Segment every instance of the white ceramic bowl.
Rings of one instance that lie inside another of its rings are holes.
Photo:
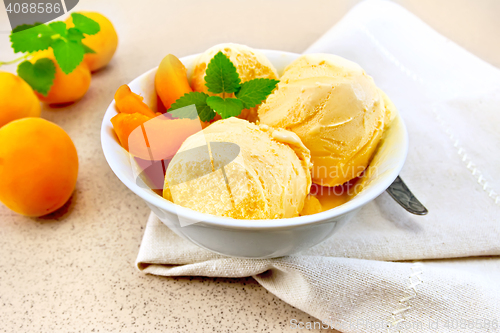
[[[345,204],[330,210],[312,215],[285,219],[263,220],[242,220],[223,218],[194,211],[174,204],[162,198],[149,189],[137,185],[134,170],[136,166],[127,151],[121,147],[113,130],[110,120],[116,113],[114,100],[105,113],[101,130],[101,140],[104,154],[111,168],[116,175],[129,189],[142,198],[163,223],[180,236],[208,250],[225,255],[246,258],[270,258],[288,255],[310,248],[329,238],[338,228],[350,220],[362,206],[374,199],[387,189],[400,172],[406,158],[408,146],[408,140],[406,128],[401,118],[397,115],[389,131],[390,138],[383,143],[371,165],[376,164],[377,172],[364,181],[365,185],[361,192]],[[145,97],[144,101],[154,108],[157,100],[154,85],[155,68],[138,77],[129,84],[132,91]],[[297,58],[300,54],[269,50],[261,50],[281,73],[288,64]],[[188,69],[196,55],[192,55],[180,59]]]

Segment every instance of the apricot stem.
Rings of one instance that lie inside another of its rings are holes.
[[[28,53],[20,57],[10,61],[4,61],[6,62],[0,61],[0,67],[4,65],[6,65],[13,64],[22,60],[24,60],[28,58],[28,57],[32,55],[32,53]]]

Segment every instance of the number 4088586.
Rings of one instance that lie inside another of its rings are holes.
[[[6,9],[7,13],[17,13],[15,14],[22,13],[60,13],[62,10],[60,3],[51,4],[53,3],[17,3],[17,2],[13,4],[9,3]]]

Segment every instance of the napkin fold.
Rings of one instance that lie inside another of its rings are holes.
[[[425,331],[454,332],[461,329],[475,332],[499,330],[500,316],[500,288],[497,282],[500,277],[500,258],[445,260],[430,259],[500,255],[500,152],[500,135],[497,130],[500,119],[500,71],[469,53],[437,33],[408,11],[389,1],[370,0],[358,5],[304,53],[334,53],[359,63],[395,103],[407,125],[410,141],[409,154],[401,175],[417,197],[430,211],[426,217],[418,217],[408,214],[385,193],[364,207],[352,221],[323,243],[297,255],[277,259],[249,260],[225,257],[205,250],[177,236],[152,214],[149,218],[137,260],[137,267],[145,273],[169,276],[190,275],[217,277],[240,277],[253,276],[261,285],[286,302],[316,317],[329,326],[343,332],[418,332]],[[426,260],[417,263],[407,260]]]

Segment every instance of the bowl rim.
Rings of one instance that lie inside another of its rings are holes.
[[[356,210],[376,198],[386,190],[398,176],[405,162],[408,152],[408,133],[403,118],[398,113],[393,121],[399,121],[403,134],[402,147],[403,153],[396,166],[377,183],[372,186],[362,195],[357,195],[347,202],[335,208],[315,214],[290,218],[253,220],[247,219],[236,219],[201,213],[172,203],[156,194],[139,186],[119,171],[119,160],[115,159],[112,147],[109,143],[110,137],[108,127],[112,126],[108,119],[111,113],[116,113],[114,98],[105,112],[101,126],[101,145],[106,161],[114,173],[125,186],[149,204],[189,220],[194,219],[200,221],[193,224],[216,228],[246,230],[260,230],[283,229],[314,224],[327,223],[337,217]],[[272,55],[277,56],[287,55],[294,57],[300,56],[300,54],[282,51],[265,49],[256,49],[268,56]],[[158,66],[138,76],[127,85],[131,85],[156,71]],[[200,54],[195,54],[180,58],[181,62],[192,59]],[[121,145],[113,137],[112,141],[122,149]]]

